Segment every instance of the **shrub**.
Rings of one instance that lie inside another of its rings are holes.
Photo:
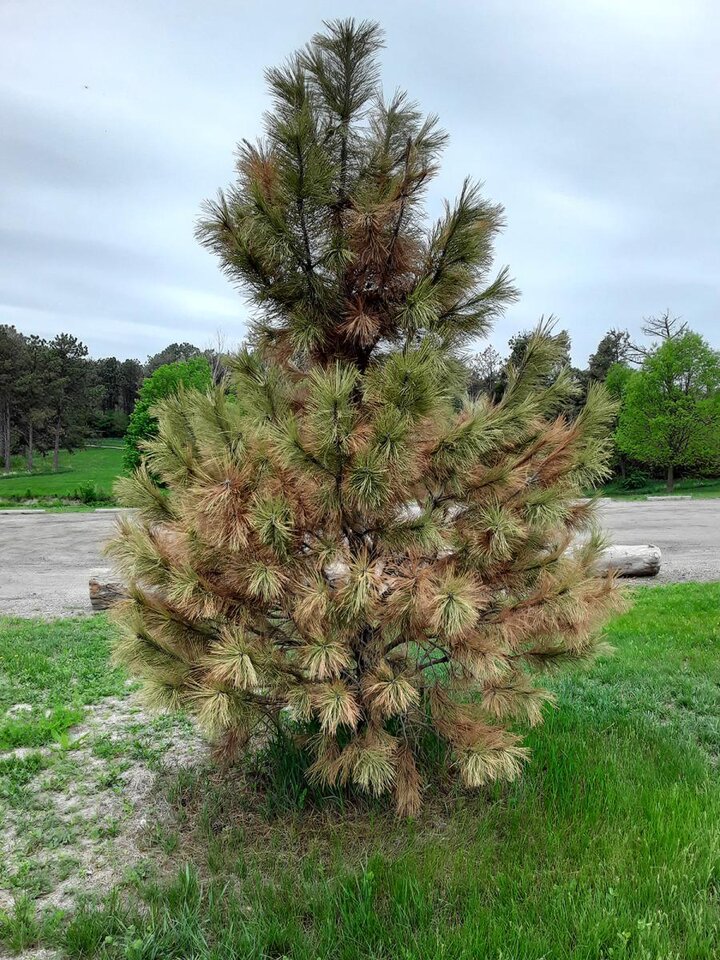
[[[627,471],[626,475],[619,480],[617,484],[620,489],[631,491],[640,490],[648,486],[650,482],[650,478],[647,473],[641,470],[631,468]]]
[[[81,484],[73,492],[71,499],[75,500],[87,505],[110,502],[112,499],[112,494],[102,488],[98,488],[94,482],[90,481]]]
[[[597,628],[618,602],[613,580],[592,573],[602,541],[593,526],[594,506],[578,496],[606,476],[613,405],[602,387],[591,385],[585,406],[571,423],[557,413],[574,389],[567,368],[559,366],[566,341],[543,322],[505,375],[502,397],[467,399],[461,352],[516,295],[505,269],[491,277],[492,242],[503,216],[469,181],[438,222],[426,229],[422,199],[445,136],[401,94],[386,104],[379,95],[376,56],[381,34],[373,23],[333,22],[287,65],[268,74],[275,105],[263,144],[240,147],[238,183],[208,207],[198,233],[236,283],[243,283],[258,307],[251,350],[232,359],[227,382],[206,392],[186,391],[157,402],[158,435],[146,444],[147,463],[117,486],[122,502],[139,510],[138,519],[123,519],[110,551],[130,584],[130,598],[116,613],[121,627],[116,656],[142,678],[149,703],[193,711],[224,757],[232,757],[254,738],[292,735],[309,757],[308,778],[323,785],[351,785],[374,794],[394,791],[398,812],[415,814],[436,757],[446,757],[468,787],[517,776],[526,757],[520,727],[539,722],[549,695],[535,680],[539,671],[598,652]]]

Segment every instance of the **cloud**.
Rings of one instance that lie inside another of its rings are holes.
[[[720,217],[720,118],[715,103],[719,82],[720,11],[713,0],[587,0],[438,3],[401,0],[391,5],[367,0],[362,13],[382,21],[388,35],[382,70],[387,89],[405,86],[426,110],[438,112],[451,137],[443,169],[429,197],[430,213],[438,213],[443,196],[454,194],[466,173],[485,180],[487,194],[506,205],[508,225],[498,244],[498,262],[509,264],[524,297],[496,327],[493,339],[501,348],[511,334],[553,311],[572,334],[576,362],[582,363],[610,326],[628,326],[636,333],[643,316],[670,306],[718,345]],[[208,343],[219,326],[235,341],[243,335],[249,310],[192,235],[200,202],[231,179],[234,143],[258,135],[267,102],[261,72],[308,39],[337,8],[327,0],[241,4],[227,0],[109,0],[101,5],[88,0],[7,0],[0,8],[0,114],[4,120],[0,150],[0,320],[47,336],[66,329],[85,339],[93,355],[147,356],[174,339]]]

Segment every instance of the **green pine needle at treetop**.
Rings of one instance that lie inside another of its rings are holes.
[[[144,465],[118,486],[122,502],[139,513],[123,521],[109,551],[130,585],[130,598],[118,608],[117,657],[142,679],[150,703],[193,712],[226,758],[264,738],[293,732],[311,755],[310,776],[322,784],[348,784],[375,795],[393,791],[399,813],[416,814],[431,771],[426,765],[428,734],[441,740],[448,763],[468,787],[517,776],[527,755],[521,729],[540,721],[548,695],[534,680],[543,670],[597,653],[599,628],[619,602],[614,580],[593,572],[603,541],[594,528],[594,505],[581,494],[607,475],[613,402],[597,384],[573,421],[559,413],[574,388],[561,363],[567,343],[543,321],[505,375],[502,396],[469,400],[463,348],[484,333],[517,295],[506,269],[492,272],[493,239],[502,225],[502,210],[468,180],[436,224],[427,224],[423,201],[445,140],[434,117],[424,117],[404,93],[383,98],[377,58],[383,36],[375,23],[334,20],[287,63],[266,73],[272,99],[261,142],[239,146],[236,183],[205,206],[198,238],[219,257],[224,272],[256,305],[250,348],[227,360],[226,380],[204,392],[186,390],[157,403],[158,435],[144,445]]]

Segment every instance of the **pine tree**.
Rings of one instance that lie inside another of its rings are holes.
[[[619,364],[626,364],[630,358],[634,349],[631,343],[628,331],[614,328],[606,333],[599,343],[595,352],[589,357],[587,374],[586,375],[589,380],[604,382],[611,368]]]
[[[16,381],[19,395],[18,412],[25,446],[27,469],[32,473],[34,466],[34,454],[37,446],[44,447],[44,434],[49,416],[48,403],[48,385],[56,368],[47,341],[35,334],[24,338],[24,348],[25,360],[22,374]]]
[[[0,454],[4,472],[10,472],[12,467],[11,461],[20,395],[19,384],[23,376],[26,364],[26,350],[24,337],[12,325],[0,324]]]
[[[59,468],[59,454],[61,446],[70,451],[83,445],[87,435],[91,414],[98,407],[103,390],[95,382],[94,373],[87,359],[88,348],[72,334],[60,333],[49,342],[47,404],[49,425],[52,433],[53,469],[57,472]]]
[[[312,757],[309,776],[322,784],[351,784],[377,795],[393,790],[399,813],[417,812],[428,773],[425,744],[434,736],[467,787],[516,777],[527,754],[520,727],[537,723],[550,696],[533,678],[554,665],[590,657],[598,651],[597,629],[618,600],[613,581],[592,573],[602,541],[593,524],[593,506],[578,495],[604,476],[610,449],[606,427],[614,409],[602,387],[591,386],[586,405],[572,423],[557,414],[573,388],[562,361],[567,339],[541,324],[507,374],[502,398],[468,399],[462,353],[517,296],[506,269],[491,275],[493,239],[502,225],[502,210],[468,180],[436,224],[426,228],[423,199],[445,140],[434,117],[424,117],[403,92],[383,101],[376,59],[383,40],[377,24],[333,21],[285,65],[266,73],[273,101],[263,141],[238,148],[236,183],[206,206],[198,232],[202,242],[217,255],[228,278],[251,295],[257,308],[250,348],[229,360],[227,382],[204,393],[188,391],[157,403],[158,435],[146,444],[144,465],[119,484],[123,503],[138,508],[137,519],[124,519],[110,551],[129,581],[131,597],[119,610],[118,658],[141,677],[150,703],[192,711],[228,758],[260,736],[291,730]]]

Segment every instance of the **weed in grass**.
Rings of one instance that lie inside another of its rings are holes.
[[[34,899],[51,893],[55,886],[55,879],[51,868],[46,862],[42,862],[35,857],[26,857],[15,872],[9,876],[10,886],[20,895]]]
[[[60,944],[70,957],[85,958],[100,957],[103,951],[112,954],[119,943],[126,939],[131,932],[125,910],[118,895],[111,895],[104,907],[98,911],[93,904],[86,902],[81,904],[76,914],[63,932]]]
[[[24,851],[26,855],[32,855],[41,851],[47,851],[69,846],[76,841],[78,834],[78,827],[64,822],[53,812],[46,814],[35,821],[32,825],[28,824],[25,828],[22,822],[18,824],[18,832],[21,838]],[[32,818],[24,818],[28,821]]]
[[[39,747],[52,742],[63,743],[63,733],[83,719],[84,711],[79,707],[54,707],[40,715],[17,717],[6,717],[1,724],[0,734],[3,750],[9,750],[19,747]]]
[[[177,831],[173,829],[169,829],[166,824],[157,823],[152,826],[150,833],[150,842],[161,849],[168,857],[177,852],[180,844],[180,837]]]
[[[123,781],[123,774],[129,767],[129,762],[122,762],[124,763],[110,764],[98,774],[95,780],[96,786],[100,791],[107,790],[117,790],[122,787]]]
[[[5,801],[10,807],[17,807],[23,805],[29,795],[28,786],[38,773],[46,767],[48,762],[46,757],[38,753],[32,753],[24,756],[10,756],[0,758],[0,800]]]
[[[108,697],[126,694],[124,673],[117,668],[107,667],[112,629],[104,616],[54,621],[50,623],[40,621],[0,618],[0,674],[6,679],[0,688],[0,752],[22,747],[37,747],[61,741],[64,733],[83,719],[86,706]],[[7,711],[20,702],[32,706],[30,711],[8,715]]]
[[[105,822],[93,825],[86,831],[86,835],[93,840],[115,839],[120,835],[122,828],[122,823],[120,819],[112,817]]]
[[[115,759],[123,755],[127,749],[127,741],[116,736],[105,735],[101,735],[94,740],[91,748],[93,755],[100,759],[109,760]]]
[[[34,903],[27,896],[20,896],[15,899],[12,910],[0,910],[0,943],[4,943],[12,953],[19,953],[29,949],[45,941],[52,941],[61,935],[62,914],[58,911],[50,911],[38,918]]]

